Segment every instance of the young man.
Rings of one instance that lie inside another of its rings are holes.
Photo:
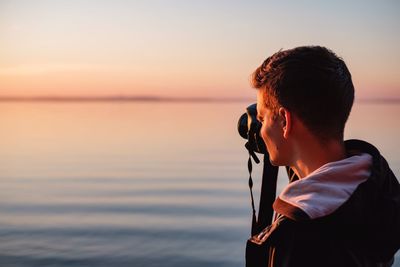
[[[268,247],[269,267],[312,266],[389,266],[393,263],[393,257],[400,245],[400,188],[399,183],[385,160],[374,146],[363,141],[355,140],[343,141],[343,135],[345,124],[350,113],[354,98],[354,89],[350,73],[343,60],[339,58],[331,51],[323,47],[299,47],[289,50],[277,52],[266,60],[254,73],[252,79],[253,86],[257,89],[257,106],[258,120],[263,124],[260,133],[267,147],[271,163],[278,166],[289,166],[290,182],[274,203],[273,207],[278,216],[274,223],[259,237]]]

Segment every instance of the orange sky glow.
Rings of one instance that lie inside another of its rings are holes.
[[[55,1],[45,0],[31,1],[25,0],[9,1],[0,2],[0,96],[79,96],[138,95],[176,97],[253,97],[254,91],[249,90],[249,75],[266,57],[279,50],[302,45],[321,45],[329,47],[346,61],[352,73],[358,97],[372,98],[377,97],[400,98],[400,38],[397,32],[400,22],[397,12],[400,6],[397,1],[348,3],[344,11],[345,0],[329,4],[312,1],[290,4],[277,1],[184,1],[118,1]]]

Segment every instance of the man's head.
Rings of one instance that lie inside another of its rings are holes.
[[[255,70],[252,77],[252,85],[259,90],[258,95],[258,106],[263,105],[273,120],[281,115],[283,119],[282,124],[286,123],[285,118],[296,117],[319,142],[342,141],[345,124],[350,113],[354,98],[354,89],[350,73],[343,60],[326,48],[317,46],[306,46],[278,52],[265,60],[262,65]]]
[[[338,57],[331,51],[323,47],[314,46],[312,47],[298,47],[290,50],[280,51],[265,60],[263,64],[254,71],[252,78],[252,83],[254,87],[263,91],[266,107],[270,109],[276,115],[279,107],[283,107],[289,110],[298,116],[316,136],[322,139],[343,139],[344,126],[350,113],[354,98],[354,89],[350,73],[343,60]]]

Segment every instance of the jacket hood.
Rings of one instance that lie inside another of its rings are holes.
[[[277,199],[274,205],[274,209],[279,213],[293,219],[298,219],[298,215],[303,212],[302,217],[313,219],[319,218],[331,214],[349,199],[358,186],[369,178],[371,174],[372,158],[371,154],[363,153],[361,154],[352,156],[339,161],[331,162],[324,165],[314,171],[305,177],[289,184],[282,192]]]
[[[280,236],[285,234],[288,229],[293,229],[288,233],[291,237],[303,234],[306,241],[320,238],[321,233],[326,234],[341,244],[352,253],[356,253],[368,260],[372,260],[375,264],[370,266],[390,266],[394,255],[400,247],[400,184],[386,161],[375,147],[366,142],[358,140],[345,141],[346,151],[351,155],[356,155],[356,158],[350,157],[343,161],[331,163],[323,166],[310,175],[304,182],[297,182],[298,178],[294,175],[291,179],[292,182],[275,201],[273,207],[279,215],[277,220],[273,224],[279,224],[280,227],[270,228],[276,230],[266,233],[268,241],[278,240]],[[348,177],[344,170],[353,172],[354,177]],[[330,183],[330,189],[316,183]],[[357,266],[366,266],[361,260]],[[315,190],[323,192],[324,194],[315,193]],[[336,175],[336,180],[329,175]],[[288,173],[294,174],[289,168]],[[349,179],[345,184],[344,179]],[[385,265],[379,263],[390,263]]]
[[[274,210],[278,213],[297,221],[320,218],[331,214],[348,201],[353,194],[364,182],[369,181],[367,188],[373,188],[376,194],[382,193],[386,194],[394,188],[398,191],[398,182],[385,160],[374,146],[364,141],[358,140],[347,140],[345,143],[346,150],[349,155],[354,155],[342,160],[329,163],[322,166],[313,172],[308,176],[301,179],[295,177],[295,181],[289,184],[282,192],[273,204]],[[391,186],[393,183],[397,185]]]
[[[349,140],[344,142],[349,155],[354,155],[344,160],[326,164],[302,180],[298,180],[296,176],[291,180],[296,180],[287,186],[273,204],[275,211],[291,223],[298,225],[304,225],[313,229],[321,227],[339,238],[339,240],[344,240],[356,248],[362,250],[364,254],[378,262],[389,262],[400,247],[400,184],[386,161],[375,147],[366,142],[358,140]]]

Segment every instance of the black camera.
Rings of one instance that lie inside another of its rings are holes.
[[[238,131],[241,136],[248,141],[246,148],[250,151],[257,152],[263,154],[267,154],[267,150],[264,141],[260,135],[260,131],[262,124],[257,119],[257,104],[252,104],[246,108],[246,112],[239,118],[238,125]]]

